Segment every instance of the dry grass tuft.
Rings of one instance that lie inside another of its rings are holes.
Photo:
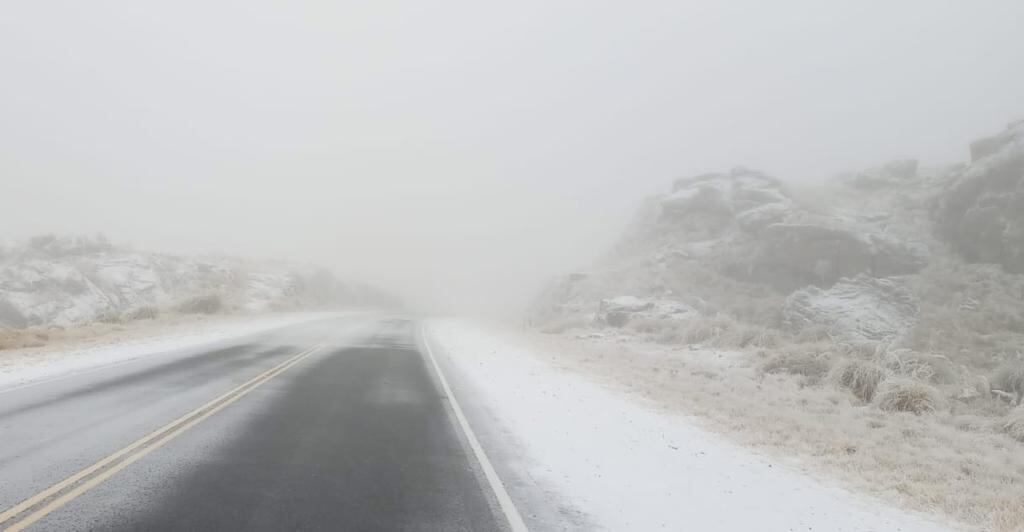
[[[561,334],[573,330],[578,330],[585,329],[592,326],[593,319],[589,317],[581,315],[574,315],[555,319],[541,328],[541,332],[547,334]]]
[[[936,411],[941,402],[939,392],[930,385],[908,378],[894,378],[883,382],[877,393],[878,407],[884,411],[897,412],[908,412],[916,414],[921,414]]]
[[[876,364],[868,361],[856,359],[844,359],[837,364],[831,373],[831,380],[836,386],[850,391],[858,398],[866,403],[870,402],[874,397],[879,385],[886,377],[885,370]]]
[[[762,373],[773,374],[781,373],[802,376],[812,383],[818,382],[829,372],[830,364],[827,354],[808,349],[791,349],[772,356],[759,368]]]
[[[782,332],[773,328],[735,324],[731,327],[726,329],[708,344],[714,347],[722,348],[741,349],[750,347],[759,348],[775,348],[783,344]]]
[[[177,306],[177,311],[186,314],[214,314],[224,310],[224,303],[222,297],[218,294],[209,294],[194,297],[183,302]]]
[[[142,306],[127,312],[124,317],[124,321],[152,320],[155,319],[159,316],[159,309],[154,306]]]
[[[681,339],[684,344],[699,344],[716,340],[738,325],[735,320],[726,315],[718,314],[718,315],[707,317],[702,316],[687,321],[681,333]]]
[[[49,340],[50,336],[46,331],[32,329],[0,329],[0,350],[40,347],[46,344]]]

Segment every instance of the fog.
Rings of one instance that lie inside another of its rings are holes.
[[[7,2],[0,18],[0,240],[12,241],[37,233],[105,233],[113,240],[157,250],[286,258],[323,264],[343,275],[377,284],[425,308],[492,312],[518,309],[546,276],[584,265],[614,241],[641,198],[664,189],[677,176],[746,164],[788,179],[815,180],[903,156],[939,164],[966,159],[966,143],[1024,115],[1024,50],[1019,35],[1024,6],[1020,1],[727,2],[187,2]]]

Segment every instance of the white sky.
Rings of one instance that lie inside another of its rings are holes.
[[[1024,2],[995,0],[608,2],[555,0],[503,2],[69,1],[6,1],[0,12],[0,240],[14,240],[37,232],[96,232],[154,249],[282,257],[319,262],[426,302],[477,304],[492,292],[491,306],[520,304],[545,275],[586,263],[615,238],[641,197],[664,189],[673,177],[743,164],[791,179],[811,180],[903,156],[938,163],[965,159],[968,141],[1000,130],[1011,119],[1024,117]]]

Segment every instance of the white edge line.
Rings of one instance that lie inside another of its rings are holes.
[[[431,349],[426,326],[421,324],[420,331],[425,351],[438,377],[444,391],[449,400],[461,428],[466,437],[475,456],[481,467],[488,482],[498,501],[512,532],[528,532],[528,529],[499,477],[469,424]]]

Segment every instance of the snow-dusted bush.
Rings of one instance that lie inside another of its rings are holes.
[[[941,402],[939,392],[933,387],[925,383],[908,378],[894,378],[883,381],[876,394],[877,403],[881,410],[893,412],[908,412],[919,414],[936,411]]]
[[[952,361],[944,355],[919,353],[909,349],[896,349],[883,352],[882,357],[887,368],[895,374],[924,382],[936,384],[965,384],[970,380],[966,373],[966,368]]]
[[[1007,363],[1000,367],[991,380],[991,388],[1016,396],[1016,403],[1021,404],[1024,397],[1024,360],[1017,360]]]
[[[836,386],[848,390],[861,400],[869,403],[873,398],[879,385],[885,378],[885,370],[873,362],[857,359],[843,359],[837,363],[830,375],[830,379]]]
[[[1024,443],[1024,406],[1017,406],[1006,418],[1000,426],[1000,430],[1019,442]]]

